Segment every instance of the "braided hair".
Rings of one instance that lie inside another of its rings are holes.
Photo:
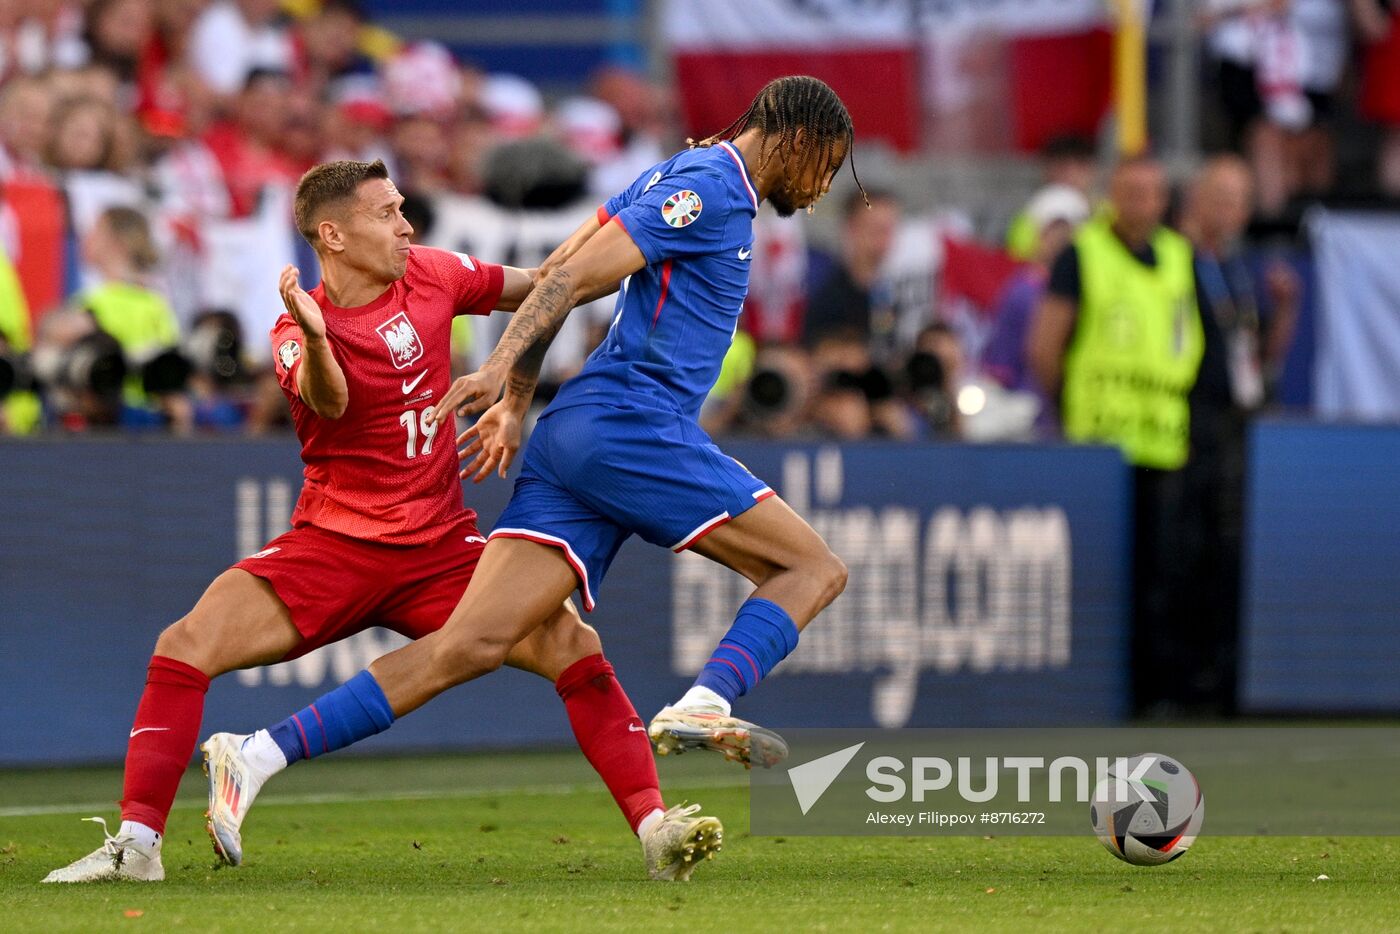
[[[686,139],[690,147],[709,147],[720,141],[733,140],[749,129],[757,129],[767,136],[776,136],[779,142],[763,154],[757,171],[761,173],[776,152],[791,150],[798,128],[804,128],[806,141],[812,144],[820,165],[826,165],[837,145],[844,145],[851,157],[852,175],[863,197],[865,192],[854,166],[854,132],[852,120],[846,107],[834,90],[824,82],[812,76],[787,76],[770,81],[755,97],[746,112],[718,133],[700,140]],[[864,197],[868,208],[870,199]]]

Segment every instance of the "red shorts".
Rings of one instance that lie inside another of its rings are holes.
[[[462,521],[434,544],[408,546],[388,545],[357,539],[313,526],[304,526],[279,536],[259,552],[233,565],[267,581],[290,611],[291,620],[305,640],[285,657],[291,659],[374,626],[384,627],[415,639],[440,629],[465,592],[486,542],[474,521]]]

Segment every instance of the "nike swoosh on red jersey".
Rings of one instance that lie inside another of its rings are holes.
[[[145,728],[134,729],[130,731],[129,738],[133,738],[141,733],[149,731],[169,731],[170,728],[156,727],[143,727]]]
[[[427,373],[426,369],[410,382],[405,379],[402,383],[402,392],[406,395],[412,392],[418,385]]]

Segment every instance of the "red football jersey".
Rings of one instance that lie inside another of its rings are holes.
[[[313,525],[360,539],[407,546],[435,541],[455,523],[476,515],[463,507],[452,414],[434,431],[428,421],[435,400],[443,398],[450,386],[450,330],[455,314],[488,314],[501,298],[503,268],[463,254],[413,246],[405,275],[375,301],[357,308],[336,308],[319,285],[309,293],[323,310],[329,343],[347,381],[349,400],[345,414],[334,420],[318,417],[299,397],[295,376],[301,361],[303,335],[292,317],[283,313],[271,331],[276,373],[290,406],[305,465],[303,490],[292,516],[292,526]]]

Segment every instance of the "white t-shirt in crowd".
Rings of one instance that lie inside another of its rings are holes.
[[[223,94],[234,94],[242,89],[249,74],[259,68],[283,71],[290,70],[293,58],[291,41],[285,29],[273,24],[252,27],[243,17],[236,4],[228,0],[222,0],[212,5],[201,14],[192,27],[188,56],[189,63],[212,89]]]

